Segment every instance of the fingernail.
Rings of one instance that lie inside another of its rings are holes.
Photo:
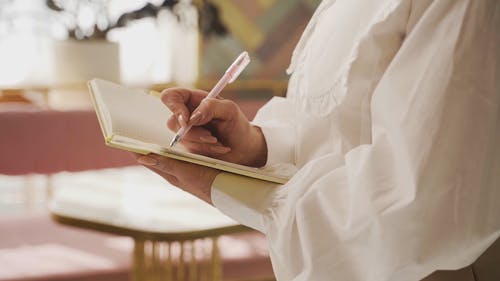
[[[201,138],[200,136],[200,140],[203,142],[208,143],[215,143],[217,142],[217,138],[212,136],[203,136]]]
[[[211,146],[210,148],[213,152],[220,153],[226,153],[230,151],[231,149],[230,147],[218,146]]]
[[[182,127],[186,127],[187,125],[187,123],[184,118],[183,115],[179,115],[178,117],[178,121],[181,126]]]
[[[137,159],[138,163],[142,164],[143,165],[150,166],[154,166],[158,164],[158,161],[155,159],[151,157],[147,156],[142,156]]]
[[[202,116],[201,112],[197,111],[199,112],[196,112],[191,116],[189,120],[191,123],[195,123],[201,120]]]

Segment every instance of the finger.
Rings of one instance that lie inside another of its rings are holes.
[[[177,88],[170,88],[163,90],[161,95],[161,99],[164,104],[168,106],[173,102],[180,102],[188,107],[191,111],[195,109],[207,95],[208,93],[202,90],[195,89]]]
[[[182,169],[182,166],[187,164],[181,161],[151,153],[151,154],[141,156],[136,160],[142,165],[153,168],[162,172],[165,173],[174,175],[180,169]]]
[[[196,164],[194,164],[174,159],[162,156],[155,154],[149,154],[138,157],[138,162],[144,165],[149,169],[155,172],[163,177],[168,181],[174,185],[179,187],[184,190],[183,184],[176,175],[181,175],[187,171],[191,171]],[[193,194],[196,196],[196,194],[191,191],[187,191]]]
[[[156,166],[158,163],[158,161],[150,156],[151,154],[146,155],[142,155],[136,154],[136,159],[139,164],[146,166]]]
[[[186,121],[190,113],[190,112],[186,104],[190,98],[191,93],[182,89],[176,88],[169,88],[171,89],[166,89],[162,92],[161,96],[161,100],[169,109],[173,114],[178,121],[180,116],[184,116],[183,117]]]
[[[184,136],[182,140],[184,141],[197,143],[201,143],[214,144],[218,142],[218,139],[212,135],[210,131],[205,128],[201,127],[192,127]]]
[[[193,90],[181,88],[170,88],[162,91],[161,98],[162,102],[168,107],[179,121],[181,125],[187,121],[191,111],[198,106],[201,101],[207,96],[206,92],[199,90]]]
[[[233,101],[220,99],[211,99],[204,99],[192,114],[189,120],[188,124],[196,126],[204,125],[211,121],[215,119],[223,120],[227,121],[236,118],[236,116],[239,116],[240,111],[238,106]]]
[[[218,140],[214,137],[210,131],[205,128],[201,127],[193,127],[184,135],[183,140],[185,140],[193,142],[212,143],[216,143]],[[177,121],[175,118],[169,118],[167,121],[167,126],[171,131],[176,132],[180,129],[181,125]]]
[[[174,132],[176,132],[180,129],[181,125],[179,122],[178,118],[176,118],[173,114],[167,121],[167,125],[168,129]]]
[[[178,115],[177,119],[178,123],[181,127],[186,127],[187,125],[187,119],[185,118],[183,114],[179,114],[181,115]]]
[[[171,184],[175,186],[180,187],[180,183],[177,177],[173,175],[169,174],[159,170],[154,167],[150,166],[144,166],[148,169],[158,174],[166,180]]]
[[[215,157],[217,158],[222,156],[230,152],[231,148],[223,145],[219,142],[212,144],[193,142],[184,141],[182,144],[189,152],[198,154],[211,157]]]
[[[187,122],[183,114],[175,115],[177,114],[172,114],[167,121],[167,127],[172,130],[175,131],[177,131],[180,127],[184,127],[187,126]]]

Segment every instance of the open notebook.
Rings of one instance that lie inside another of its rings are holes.
[[[236,164],[188,152],[179,145],[169,149],[168,145],[175,133],[170,131],[166,126],[166,121],[172,114],[157,96],[150,95],[148,91],[128,88],[111,82],[98,79],[94,79],[89,82],[89,88],[93,104],[107,145],[113,147],[144,154],[153,153],[229,172],[276,183],[285,183],[291,175],[282,173],[276,170],[255,168]]]

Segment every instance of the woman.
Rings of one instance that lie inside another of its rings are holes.
[[[169,122],[169,128],[175,130],[189,122],[195,126],[182,143],[192,151],[255,167],[294,164],[299,170],[288,183],[278,187],[243,189],[222,184],[229,175],[214,170],[153,155],[137,158],[140,162],[183,189],[214,205],[233,218],[265,233],[269,241],[271,259],[278,280],[419,280],[439,269],[458,269],[471,263],[500,235],[500,188],[500,53],[500,2],[496,0],[324,0],[312,18],[294,52],[288,72],[291,76],[286,99],[273,99],[260,110],[253,123],[249,123],[234,103],[224,100],[206,100],[192,113],[206,93],[184,89],[167,89],[162,100],[176,115]]]

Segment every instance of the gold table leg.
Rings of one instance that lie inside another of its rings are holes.
[[[146,279],[145,262],[145,240],[135,238],[134,241],[133,265],[132,280],[135,281],[142,281]]]
[[[212,276],[211,280],[214,281],[221,281],[222,279],[222,267],[220,258],[220,254],[218,244],[218,237],[213,237],[212,240],[212,252],[211,256],[212,266]]]
[[[195,281],[199,280],[222,281],[222,265],[217,241],[219,237],[213,237],[211,240],[210,252],[206,253],[200,262],[196,258],[196,241],[168,242],[152,241],[136,238],[134,240],[133,266],[132,281],[164,281],[182,281],[186,280]],[[174,260],[172,248],[174,243],[178,243],[179,251]],[[201,250],[205,252],[206,243],[201,243]],[[176,261],[176,275],[174,280],[174,261]],[[185,256],[189,256],[189,259]]]

